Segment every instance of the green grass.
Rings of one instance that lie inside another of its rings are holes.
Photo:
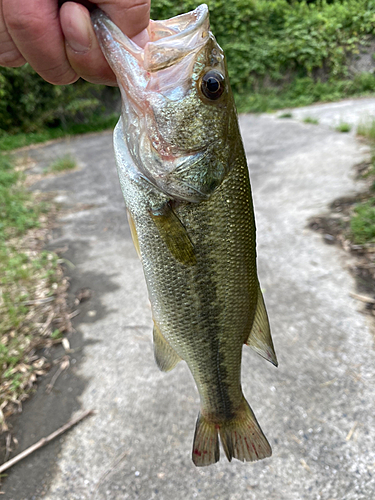
[[[355,207],[354,214],[351,219],[350,226],[354,243],[358,244],[375,243],[375,197],[367,201],[359,204]]]
[[[71,170],[77,167],[77,163],[75,159],[69,154],[68,154],[54,161],[50,166],[47,171],[56,172],[60,172],[68,170]]]
[[[263,90],[259,91],[244,88],[243,93],[235,93],[236,104],[239,112],[268,112],[281,109],[305,106],[318,102],[333,102],[348,97],[375,95],[375,75],[368,73],[357,74],[352,80],[339,80],[333,79],[325,82],[317,81],[310,77],[296,78],[290,83],[281,85],[277,87],[266,87],[258,86]],[[52,128],[30,133],[21,133],[13,135],[0,131],[0,151],[8,151],[33,144],[74,135],[100,131],[114,127],[118,119],[118,115],[113,114],[105,118],[98,116],[91,119],[90,123],[76,124],[69,125],[65,128]],[[290,118],[289,112],[281,113],[280,118]]]
[[[35,345],[42,345],[53,331],[52,325],[44,329],[39,326],[46,322],[51,310],[53,301],[47,301],[46,305],[32,306],[36,299],[53,297],[62,280],[57,254],[38,249],[39,236],[32,234],[45,224],[51,208],[37,199],[35,195],[27,191],[24,185],[24,175],[18,170],[10,159],[0,154],[0,288],[1,292],[0,309],[0,404],[21,401],[35,379],[37,368],[32,362],[28,363],[28,355]]]
[[[319,120],[315,118],[309,117],[305,117],[303,120],[304,123],[317,125],[318,123],[319,125]]]
[[[357,135],[366,139],[371,145],[373,152],[370,165],[362,176],[369,181],[369,189],[364,200],[357,203],[352,214],[350,221],[351,238],[354,243],[359,245],[375,243],[375,198],[373,194],[375,191],[375,118],[370,118],[359,124],[357,128]]]
[[[44,208],[43,204],[33,205],[32,195],[22,186],[23,174],[15,170],[14,166],[8,157],[0,155],[0,241],[4,241],[8,237],[20,235],[29,229],[39,226],[39,216]]]
[[[356,133],[357,133],[357,135],[365,138],[370,140],[371,142],[375,142],[375,119],[372,118],[362,122],[358,125]]]
[[[286,119],[294,117],[292,116],[294,115],[290,112],[285,112],[278,115],[278,118],[282,119]]]
[[[375,75],[371,73],[362,73],[357,75],[352,79],[333,79],[326,81],[315,81],[312,77],[295,78],[290,84],[281,84],[276,88],[259,86],[262,90],[257,92],[251,91],[235,94],[236,102],[239,112],[267,112],[281,109],[307,106],[317,102],[332,102],[351,97],[360,97],[374,95],[375,91]]]
[[[351,131],[352,127],[350,124],[343,122],[342,122],[334,129],[337,131],[343,133],[348,133]]]
[[[118,120],[118,114],[114,114],[107,117],[99,117],[86,124],[75,124],[69,125],[66,129],[60,128],[51,128],[43,130],[39,132],[27,133],[22,133],[11,135],[4,133],[0,135],[0,151],[8,151],[33,144],[38,143],[42,143],[51,140],[79,134],[94,132],[109,129],[114,127]]]
[[[357,74],[352,80],[330,80],[325,82],[317,81],[310,77],[296,78],[290,83],[282,85],[278,88],[266,87],[257,92],[252,89],[244,89],[243,93],[235,93],[236,104],[239,112],[267,112],[281,109],[305,106],[318,102],[333,102],[348,97],[375,95],[375,75],[368,73]],[[93,117],[89,123],[84,124],[72,124],[64,128],[52,128],[30,133],[21,133],[13,135],[0,131],[0,151],[8,151],[33,144],[74,135],[114,128],[119,116],[114,114],[107,117]],[[285,118],[290,117],[288,111],[279,116]]]

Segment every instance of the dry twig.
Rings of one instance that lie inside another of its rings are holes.
[[[107,476],[112,473],[121,461],[127,456],[128,452],[126,449],[120,456],[113,460],[108,469],[103,473],[98,482],[95,488],[94,492],[95,496],[97,492],[98,492],[99,488],[104,481]]]
[[[370,304],[375,304],[375,299],[372,298],[367,296],[361,295],[354,293],[350,293],[349,295],[353,298],[365,303]]]
[[[46,392],[49,394],[52,390],[58,378],[64,370],[66,370],[70,365],[70,360],[69,356],[64,356],[61,361],[60,367],[58,368],[56,372],[53,376],[50,383],[48,384],[46,388]]]
[[[359,422],[355,421],[352,427],[346,437],[345,440],[348,441],[351,439],[358,424],[358,423]]]
[[[302,459],[301,457],[300,462],[303,468],[307,471],[311,473],[311,469],[303,458]]]
[[[49,297],[43,298],[39,298],[34,300],[30,300],[22,302],[23,305],[27,305],[27,306],[31,305],[42,304],[54,301],[56,298],[54,295]]]
[[[94,414],[94,410],[86,410],[80,415],[72,419],[63,426],[49,435],[49,436],[43,438],[36,443],[25,450],[0,466],[0,474],[31,454],[51,441],[68,430],[82,420],[90,415]]]

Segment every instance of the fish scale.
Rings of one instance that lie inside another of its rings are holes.
[[[223,54],[212,34],[208,30],[208,9],[204,4],[192,12],[164,22],[150,23],[149,29],[150,41],[144,49],[144,57],[139,56],[140,50],[101,12],[93,15],[94,26],[104,54],[116,75],[125,103],[122,116],[115,130],[114,141],[119,178],[127,209],[132,236],[143,266],[154,320],[154,349],[156,362],[162,371],[170,371],[181,359],[186,362],[194,378],[201,400],[194,438],[192,457],[195,466],[206,466],[219,460],[219,435],[227,458],[251,461],[271,456],[271,448],[242,392],[241,383],[241,363],[243,343],[247,344],[268,360],[277,365],[266,311],[257,275],[256,260],[255,225],[248,169]],[[149,66],[146,73],[142,63],[146,59]],[[137,75],[142,84],[137,88]],[[148,77],[150,85],[143,84]]]

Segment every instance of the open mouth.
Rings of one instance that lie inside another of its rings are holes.
[[[129,57],[146,72],[155,72],[170,67],[190,53],[199,50],[206,42],[209,35],[209,19],[207,6],[203,4],[193,11],[167,20],[159,21],[150,21],[147,31],[150,40],[143,49],[125,35],[109,18],[104,12],[98,9],[92,13],[92,21],[100,44],[104,54],[116,75],[118,75]],[[133,71],[130,63],[127,71]]]
[[[166,125],[166,118],[160,118],[159,110],[188,95],[191,89],[192,75],[197,55],[212,37],[209,28],[209,18],[207,5],[203,4],[193,11],[164,21],[150,21],[147,31],[150,38],[143,49],[130,39],[101,11],[97,10],[92,13],[92,22],[102,50],[109,64],[116,75],[123,99],[123,132],[128,151],[139,173],[153,185],[169,196],[186,201],[195,201],[206,199],[207,195],[199,189],[195,182],[190,182],[188,174],[190,170],[199,170],[201,162],[206,163],[205,157],[211,148],[211,143],[202,150],[201,142],[182,146],[175,140],[174,131],[170,135],[170,125]],[[178,119],[174,126],[178,130]]]

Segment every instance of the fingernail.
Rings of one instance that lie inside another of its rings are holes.
[[[68,25],[63,28],[64,35],[67,43],[72,50],[79,53],[85,53],[89,51],[91,47],[92,43],[90,31],[90,27],[88,25],[88,21],[85,15],[82,15],[82,11],[80,9],[76,9],[76,15],[70,18]]]

